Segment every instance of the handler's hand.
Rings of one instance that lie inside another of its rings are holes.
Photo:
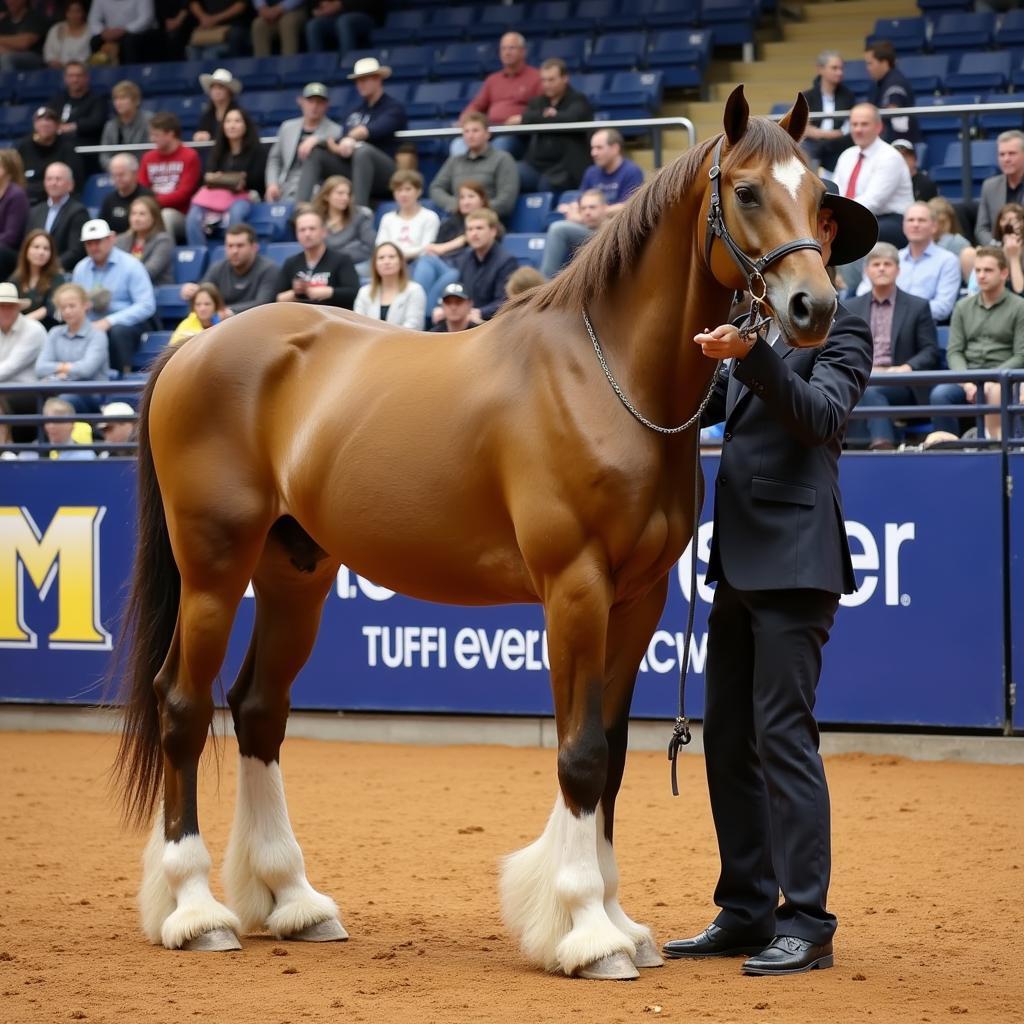
[[[694,342],[702,347],[703,354],[712,359],[719,360],[730,358],[743,359],[750,351],[756,339],[752,339],[749,343],[742,338],[736,327],[730,324],[726,324],[718,327],[708,333],[698,333],[694,338]]]

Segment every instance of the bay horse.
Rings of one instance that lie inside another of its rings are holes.
[[[726,320],[733,291],[746,286],[753,265],[790,345],[815,346],[824,342],[837,304],[816,240],[823,185],[808,169],[797,145],[808,116],[802,96],[780,124],[750,116],[741,86],[726,103],[723,134],[688,151],[645,184],[552,281],[511,302],[492,322],[455,336],[412,332],[342,311],[292,304],[265,305],[226,320],[157,361],[144,394],[140,413],[138,549],[128,610],[124,725],[118,764],[127,820],[143,823],[163,800],[144,854],[140,906],[145,935],[171,949],[237,950],[242,931],[267,929],[277,937],[313,941],[346,939],[335,902],[311,886],[290,824],[279,762],[293,680],[313,648],[325,599],[342,563],[375,582],[419,599],[467,604],[541,602],[546,618],[558,743],[556,803],[540,839],[505,860],[501,888],[505,921],[530,959],[549,970],[590,978],[625,979],[661,963],[651,932],[622,911],[612,842],[614,807],[624,768],[629,710],[637,671],[664,606],[668,577],[693,533],[696,424],[675,434],[649,430],[627,412],[605,375],[603,360],[637,410],[663,424],[692,419],[716,371],[692,337]],[[223,871],[228,907],[214,898],[209,887],[210,858],[198,829],[197,770],[214,712],[213,688],[238,606],[251,580],[255,590],[255,623],[249,650],[228,695],[240,752],[237,806]],[[589,324],[604,342],[601,361],[588,334]]]

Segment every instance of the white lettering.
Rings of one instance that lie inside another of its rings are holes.
[[[878,546],[871,531],[863,524],[853,521],[847,521],[845,525],[851,545],[855,543],[861,547],[861,553],[851,549],[852,566],[855,572],[860,571],[876,574],[880,566]],[[856,593],[843,595],[840,603],[847,607],[856,607],[865,603],[873,596],[878,584],[878,575],[865,575],[859,584]]]
[[[367,663],[369,667],[376,667],[378,656],[378,642],[383,628],[379,626],[363,626],[362,631],[363,635],[367,638]]]
[[[454,648],[455,661],[462,669],[471,670],[476,667],[480,659],[480,646],[478,634],[473,628],[465,627],[456,634]]]
[[[502,644],[502,662],[505,668],[510,671],[517,671],[524,666],[526,644],[525,639],[521,631],[513,628],[505,632]]]
[[[900,583],[899,552],[903,542],[915,539],[915,523],[886,523],[884,532],[885,542],[884,564],[885,568],[885,605],[894,606],[901,604]]]
[[[699,564],[707,565],[709,561],[714,525],[712,521],[700,525],[697,534],[697,548]],[[677,573],[680,585],[684,597],[689,603],[690,599],[690,559],[692,555],[693,545],[692,540],[677,564]],[[699,598],[709,605],[713,601],[714,589],[706,583],[706,573],[697,572],[697,590]]]

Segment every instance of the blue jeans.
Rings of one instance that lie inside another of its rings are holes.
[[[208,234],[204,227],[204,219],[207,211],[193,203],[190,207],[185,222],[186,243],[191,246],[204,247],[212,237],[219,237],[222,233],[222,224],[218,223]],[[252,206],[251,202],[247,199],[239,199],[232,203],[228,211],[228,227],[247,222]]]
[[[930,403],[938,405],[968,405],[966,394],[962,385],[950,383],[937,385],[932,388],[930,394]],[[960,425],[957,417],[946,415],[936,415],[931,418],[936,430],[941,430],[959,436],[961,432]]]
[[[343,58],[346,53],[370,45],[372,32],[375,25],[374,19],[367,13],[360,12],[344,13],[337,17],[323,16],[312,18],[305,24],[305,33],[307,48],[310,52],[324,52],[337,48],[339,58]]]
[[[554,188],[542,172],[537,171],[533,166],[524,161],[519,161],[517,165],[520,178],[520,195],[530,192],[554,191],[560,191]]]
[[[548,228],[541,270],[545,277],[551,279],[569,259],[577,247],[593,234],[593,230],[579,223],[564,220],[555,222]]]
[[[440,257],[433,254],[423,254],[413,264],[412,279],[422,286],[427,295],[426,312],[428,321],[433,310],[439,301],[441,293],[448,284],[458,280],[459,274],[457,270]]]
[[[868,386],[857,407],[882,407],[892,405],[911,405],[916,403],[914,391],[909,387],[902,384],[892,386]],[[895,427],[892,420],[886,417],[877,417],[865,420],[849,420],[848,436],[852,439],[889,442],[895,445],[896,441]]]

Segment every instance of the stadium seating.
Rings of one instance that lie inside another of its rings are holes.
[[[677,30],[653,31],[650,36],[646,61],[648,67],[653,70],[661,70],[663,77],[663,83],[666,88],[696,88],[702,84],[706,67],[710,61],[712,44],[712,33],[708,30]]]
[[[994,41],[997,46],[1006,47],[1017,47],[1024,46],[1024,10],[1018,9],[1009,11],[1003,16],[994,34]]]
[[[188,315],[188,303],[180,297],[180,285],[174,284],[172,285],[162,285],[155,288],[156,298],[157,316],[163,326],[171,330]]]
[[[303,247],[296,242],[283,241],[285,242],[272,242],[263,247],[263,251],[268,258],[280,267],[288,258],[301,252]]]
[[[646,71],[644,72],[618,72],[613,75],[607,89],[598,94],[597,104],[602,110],[607,111],[615,118],[621,119],[649,117],[660,107],[662,98],[662,71]]]
[[[550,192],[522,193],[517,199],[516,205],[509,221],[509,230],[514,233],[536,233],[545,231],[549,211],[553,208],[554,193]]]
[[[396,46],[387,51],[387,63],[392,69],[393,77],[397,79],[411,79],[419,82],[423,80],[425,69],[433,66],[435,58],[434,47],[421,44]],[[405,38],[415,38],[415,36],[408,36]]]
[[[926,36],[926,23],[924,17],[914,17],[910,18],[881,18],[876,21],[874,28],[864,42],[868,46],[880,40],[890,40],[897,54],[912,54],[920,52],[925,48]]]
[[[937,92],[945,88],[945,79],[949,71],[950,54],[939,54],[923,55],[919,54],[901,57],[898,62],[899,69],[908,79],[916,94]]]
[[[140,347],[132,356],[131,365],[133,371],[145,371],[166,347],[173,331],[153,331],[143,335]]]
[[[408,9],[406,10],[390,10],[386,16],[383,26],[374,30],[372,34],[374,45],[405,44],[411,39],[422,38],[422,30],[426,23],[428,12],[422,9]],[[394,60],[390,55],[388,60]]]
[[[174,62],[139,65],[133,78],[142,90],[145,99],[166,95],[180,93],[185,83],[198,83],[198,76],[207,70],[206,62],[195,61],[193,62]],[[265,86],[250,78],[246,78],[246,89],[262,88]],[[276,77],[269,85],[276,85]]]
[[[595,70],[606,69],[635,68],[641,65],[644,58],[646,46],[646,38],[644,32],[624,32],[617,34],[600,36],[596,41],[592,51],[585,61],[586,68]]]
[[[1007,130],[1019,130],[1024,129],[1024,111],[1014,110],[986,112],[982,111],[977,118],[978,125],[987,136],[991,136]],[[1003,103],[1016,100],[1017,96],[997,93],[984,96],[984,103]]]
[[[542,261],[546,240],[544,234],[510,233],[504,236],[501,245],[516,259],[520,266],[532,266],[539,269]]]
[[[174,270],[175,284],[179,286],[188,282],[199,282],[205,268],[207,253],[207,247],[179,246],[175,249]]]
[[[489,40],[492,54],[496,54],[494,43],[505,32],[511,30],[519,30],[530,23],[527,19],[526,5],[522,3],[511,3],[507,4],[491,4],[478,10],[476,21],[467,27],[466,34],[472,39]]]
[[[1011,70],[1011,54],[1007,51],[978,53],[964,53],[961,57],[956,71],[946,76],[946,88],[955,91],[984,90],[995,90],[1006,89],[1009,83]]]
[[[292,203],[277,202],[261,202],[253,205],[248,221],[261,240],[272,242],[286,241],[291,230],[291,219],[294,208]]]
[[[542,64],[545,60],[553,58],[563,59],[571,73],[578,70],[583,65],[590,37],[581,35],[569,35],[544,39],[537,50],[535,59],[538,64]]]
[[[992,45],[996,17],[990,13],[951,13],[940,16],[931,35],[931,48],[937,52],[950,51],[980,50]]]
[[[931,169],[931,177],[945,194],[958,194],[962,179],[962,171],[963,163],[961,142],[955,140],[947,145],[942,162]],[[970,159],[973,191],[976,195],[984,179],[998,172],[996,153],[997,147],[996,140],[971,140],[970,145]]]
[[[466,77],[479,78],[491,71],[496,63],[496,57],[493,42],[456,42],[445,45],[440,51],[433,65],[433,73],[443,81]]]
[[[863,60],[852,60],[844,62],[844,71],[843,82],[859,99],[865,97],[873,81],[868,74]]]
[[[88,208],[98,208],[107,194],[113,190],[114,186],[109,175],[104,173],[90,175],[86,180],[82,191],[81,202]]]
[[[427,23],[418,30],[418,37],[429,40],[457,40],[463,38],[476,21],[477,9],[472,6],[461,6],[457,7],[442,7],[432,12]]]
[[[758,14],[759,5],[756,1],[752,3],[741,0],[702,0],[701,9],[701,23],[712,29],[716,45],[741,45],[754,43],[754,27]]]

